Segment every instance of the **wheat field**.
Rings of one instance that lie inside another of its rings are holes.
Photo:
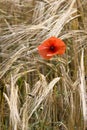
[[[87,1],[85,0],[0,0],[0,130],[87,130]],[[33,52],[43,41],[52,36],[56,36],[54,37],[60,38],[65,42],[66,46],[66,50],[65,54],[61,55],[55,55],[50,60],[46,60],[41,57],[38,52]]]

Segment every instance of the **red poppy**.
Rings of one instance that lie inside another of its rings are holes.
[[[43,58],[48,59],[49,59],[53,56],[57,54],[61,55],[65,53],[66,46],[64,42],[60,39],[53,36],[54,37],[51,37],[43,42],[42,44],[38,46],[38,49],[39,53]]]

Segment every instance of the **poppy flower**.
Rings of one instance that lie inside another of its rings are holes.
[[[53,36],[43,42],[42,44],[38,46],[38,51],[41,56],[46,59],[49,59],[53,56],[57,54],[61,55],[65,53],[66,47],[65,43],[60,39]]]

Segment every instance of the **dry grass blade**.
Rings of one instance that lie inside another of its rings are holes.
[[[58,78],[54,78],[47,86],[47,83],[45,77],[43,75],[39,75],[41,76],[40,80],[36,83],[34,88],[31,93],[30,95],[29,93],[29,98],[27,98],[25,103],[23,107],[23,112],[24,114],[26,110],[26,113],[28,113],[29,116],[27,117],[26,121],[27,123],[29,119],[30,121],[31,116],[35,113],[36,110],[37,112],[37,108],[41,106],[39,105],[48,97],[50,93],[53,89],[53,88],[55,85],[60,79],[58,76]],[[23,115],[23,119],[24,121],[24,117]],[[25,115],[26,118],[26,114]],[[27,127],[26,125],[25,127]]]
[[[2,78],[2,77],[10,68],[15,61],[16,63],[16,61],[20,56],[23,52],[28,51],[28,48],[24,46],[22,47],[15,53],[13,53],[13,55],[9,57],[10,58],[6,61],[3,61],[5,62],[1,64],[0,73],[0,78]],[[37,48],[34,49],[28,52],[28,55],[33,53],[34,52],[38,51],[37,50]]]
[[[80,77],[80,86],[79,84],[80,89],[80,93],[82,105],[83,116],[84,118],[85,127],[87,127],[87,103],[86,105],[87,101],[86,86],[85,77],[84,62],[84,50],[82,50],[81,61],[81,65],[79,69]]]
[[[60,80],[59,76],[58,78],[53,79],[53,81],[51,81],[49,85],[48,84],[47,88],[46,88],[42,91],[44,92],[40,94],[41,96],[37,99],[39,100],[35,100],[34,104],[32,105],[34,105],[30,112],[29,116],[29,120],[32,115],[36,110],[42,102],[47,96],[53,88],[56,83]]]
[[[4,96],[9,106],[10,112],[10,122],[13,128],[13,130],[17,130],[18,126],[21,126],[19,125],[20,123],[20,118],[18,108],[18,86],[16,86],[15,88],[14,83],[12,76],[11,77],[11,82],[10,91],[10,95],[8,95],[5,93],[4,92]]]

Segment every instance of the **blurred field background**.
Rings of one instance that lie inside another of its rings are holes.
[[[87,130],[87,1],[85,0],[0,0],[0,130]],[[42,59],[38,53],[33,53],[29,55],[30,52],[39,45],[46,39],[51,36],[55,36],[61,38],[66,44],[67,48],[65,54],[61,56],[55,56],[49,60]]]

